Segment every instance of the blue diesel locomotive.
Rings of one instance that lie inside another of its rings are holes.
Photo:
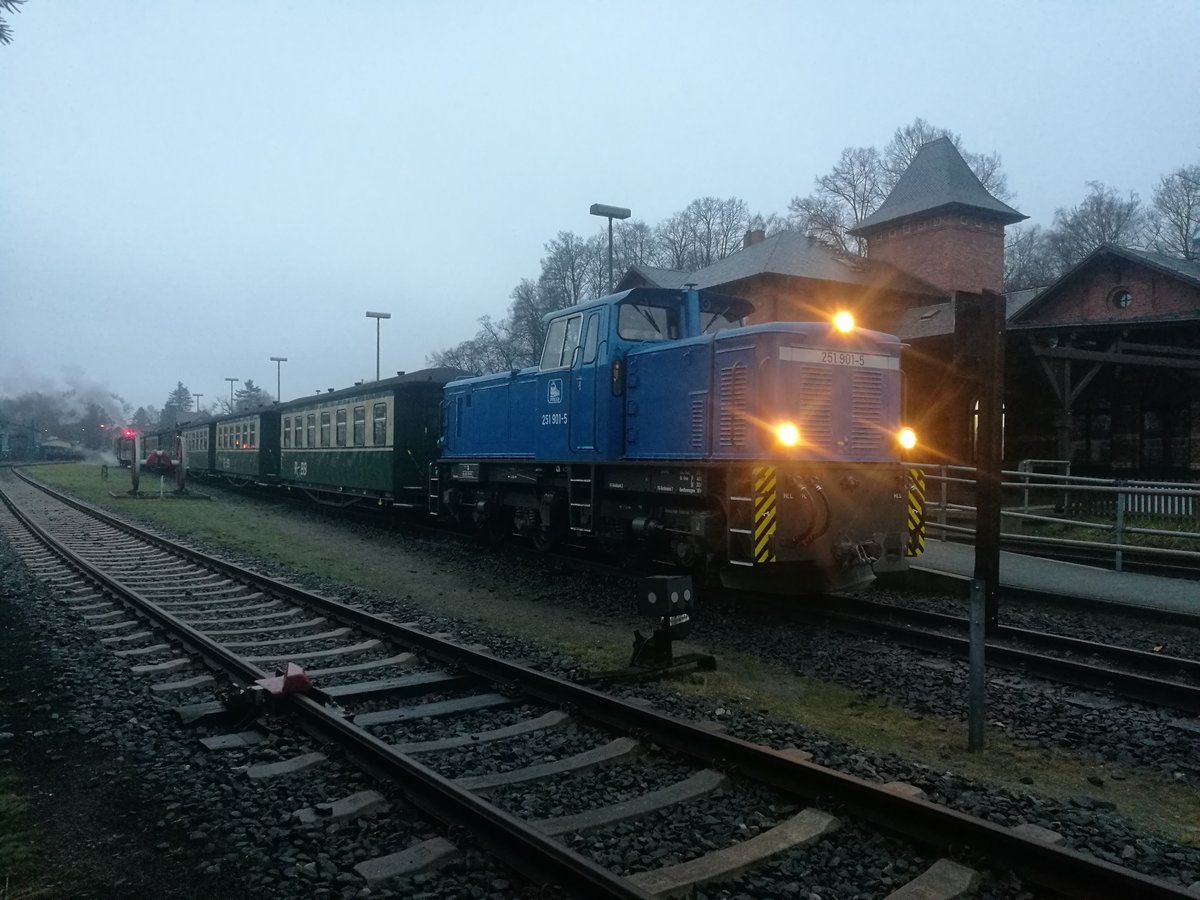
[[[430,513],[500,534],[516,529],[541,547],[586,538],[611,551],[669,559],[685,567],[717,565],[726,585],[801,594],[853,587],[907,566],[909,473],[902,459],[913,434],[902,426],[901,342],[894,336],[840,324],[777,322],[744,326],[754,306],[744,299],[691,290],[635,289],[568,308],[549,316],[545,346],[538,367],[452,381],[444,389],[440,459],[430,467]]]

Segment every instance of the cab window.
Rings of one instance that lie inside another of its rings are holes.
[[[578,344],[583,318],[582,314],[555,319],[550,325],[540,364],[542,370],[560,368],[571,364],[574,350]]]
[[[594,312],[588,315],[582,342],[582,364],[590,364],[596,362],[599,338],[599,320],[600,316],[598,312]]]
[[[676,339],[680,336],[679,313],[678,307],[664,307],[633,303],[624,303],[619,305],[618,320],[618,334],[622,339],[644,341],[663,341]]]

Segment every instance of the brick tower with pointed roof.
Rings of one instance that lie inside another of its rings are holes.
[[[849,233],[867,239],[868,258],[894,265],[947,291],[1003,291],[1004,226],[1028,218],[990,194],[971,170],[950,139],[943,137],[923,145],[882,205]]]

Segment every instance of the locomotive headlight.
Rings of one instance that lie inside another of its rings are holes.
[[[776,426],[775,430],[777,439],[782,445],[790,447],[794,446],[799,442],[800,436],[799,430],[796,425],[790,422],[783,422]]]
[[[917,442],[915,431],[910,427],[905,427],[900,429],[898,436],[898,441],[903,448],[907,450],[913,449]]]
[[[833,323],[836,329],[843,333],[848,333],[853,330],[855,325],[854,317],[850,312],[842,310],[836,313],[833,317]]]

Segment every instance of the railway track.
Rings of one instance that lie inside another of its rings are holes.
[[[3,485],[10,515],[0,525],[6,538],[102,639],[167,696],[213,694],[221,684],[250,685],[291,661],[305,664],[313,687],[286,698],[288,713],[310,733],[398,785],[411,804],[450,829],[466,829],[526,877],[582,896],[636,897],[676,895],[826,839],[837,831],[875,830],[1008,872],[1059,897],[1189,897],[1183,888],[924,800],[903,786],[875,784],[814,764],[802,752],[755,745],[714,730],[429,634],[156,538],[78,504],[69,505],[11,481]],[[651,819],[670,822],[677,846],[665,848],[663,866],[632,872],[596,861],[595,846],[580,836]],[[719,791],[720,804],[771,811],[742,842],[710,833],[688,806]],[[431,862],[453,849],[444,838],[362,863],[357,873],[369,883],[415,860]],[[311,809],[311,816],[353,816],[375,800],[351,795]],[[229,716],[224,704],[211,699],[181,706],[181,715],[200,723]],[[263,765],[260,775],[320,764],[319,750]],[[605,779],[632,762],[655,773],[654,784]],[[256,729],[226,733],[227,721],[210,736],[217,743],[250,740]],[[923,876],[971,877],[955,864],[942,860]],[[553,786],[549,794],[530,789],[537,784]]]
[[[1059,634],[1000,625],[986,642],[987,665],[1082,688],[1108,692],[1154,706],[1163,706],[1200,715],[1200,661],[1121,646],[1077,639]],[[895,644],[961,659],[969,657],[968,620],[963,617],[852,597],[834,597],[825,605],[791,611],[790,616],[869,637],[882,637]]]

